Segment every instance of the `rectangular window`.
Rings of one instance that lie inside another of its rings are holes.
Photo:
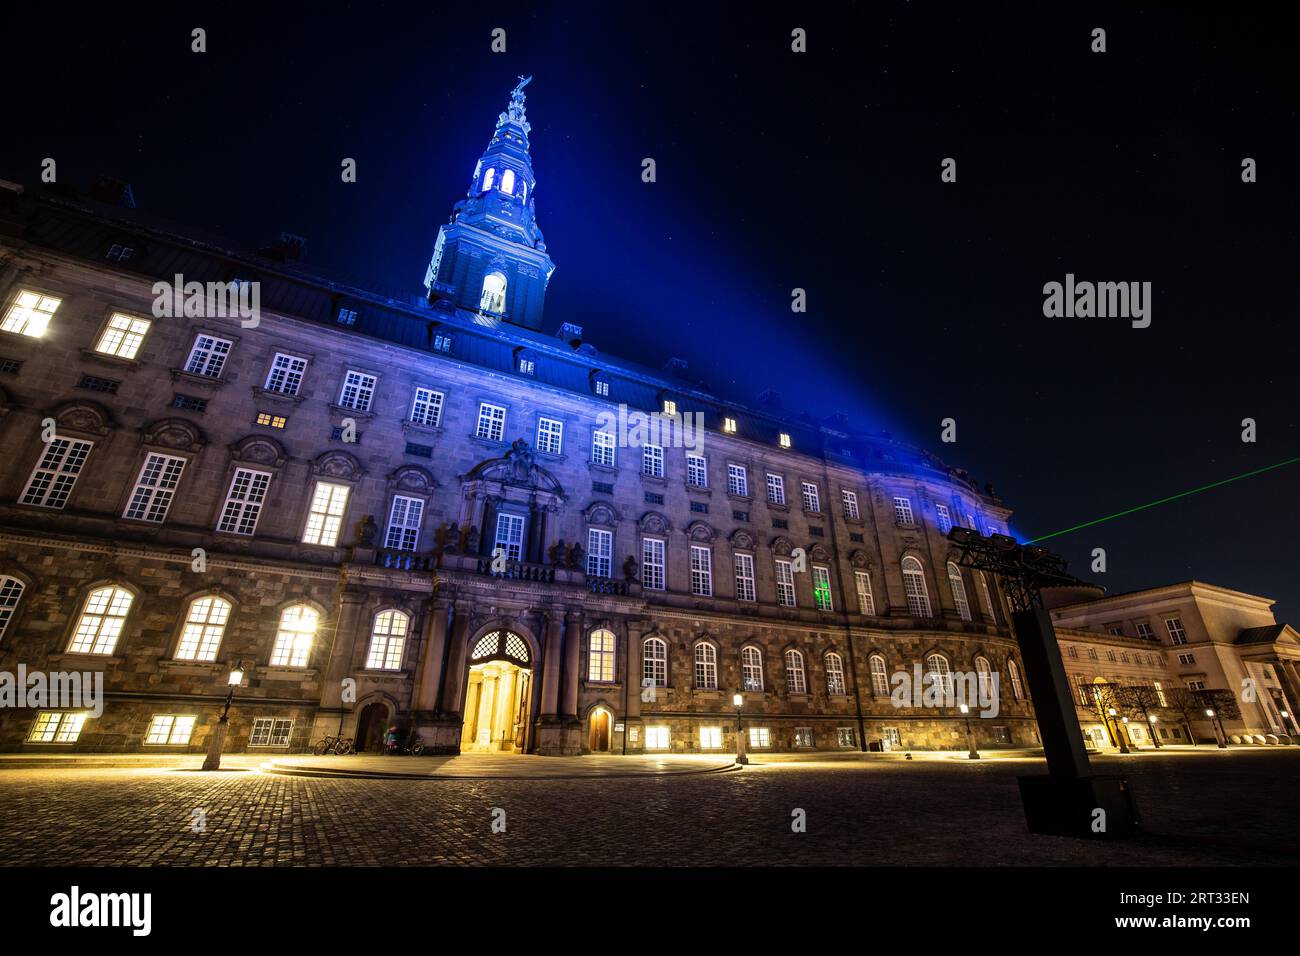
[[[95,347],[95,351],[103,354],[125,359],[135,359],[141,345],[151,325],[150,320],[114,312],[110,317]]]
[[[196,337],[184,368],[185,372],[210,377],[219,377],[233,345],[231,341],[199,333]]]
[[[836,730],[837,738],[837,746],[843,748],[849,748],[856,747],[856,737],[855,730],[850,727],[841,727]]]
[[[188,744],[197,719],[195,715],[153,715],[143,743],[147,745],[156,745],[179,746]]]
[[[347,370],[338,402],[339,407],[355,409],[361,411],[369,411],[370,409],[377,381],[375,376],[360,372]]]
[[[733,520],[740,522],[749,522],[750,518],[750,513],[747,511],[737,510],[733,510]]]
[[[274,415],[270,413],[258,412],[255,422],[257,425],[281,429],[286,426],[287,420],[285,416]]]
[[[814,513],[820,513],[819,491],[817,487],[814,483],[808,482],[801,482],[801,487],[804,510]]]
[[[659,478],[664,477],[664,452],[662,446],[647,444],[642,447],[643,456],[642,469],[643,475]]]
[[[264,747],[285,747],[289,745],[293,723],[293,719],[259,718],[254,720],[253,726],[249,739],[249,746]]]
[[[587,557],[587,574],[592,576],[606,578],[610,577],[612,573],[612,548],[613,534],[609,531],[590,527],[588,536]]]
[[[247,535],[253,535],[264,502],[271,477],[270,473],[240,468],[236,470],[223,509],[217,531]]]
[[[910,500],[908,497],[896,496],[893,499],[896,523],[902,525],[910,525],[914,523],[914,517]]]
[[[609,397],[609,382],[598,380],[595,383],[595,393],[600,396],[605,397]]]
[[[674,400],[664,399],[662,405],[663,403],[662,415],[669,416],[675,416],[677,413],[677,405]]]
[[[712,597],[711,549],[705,546],[691,545],[691,590],[693,594]]]
[[[109,394],[115,394],[120,386],[120,381],[108,379],[90,375],[83,375],[78,382],[77,388]]]
[[[600,430],[593,430],[592,459],[593,464],[609,467],[615,467],[615,434]]]
[[[265,383],[265,390],[292,396],[297,395],[301,386],[308,360],[282,353],[276,353]]]
[[[424,504],[422,499],[399,495],[394,495],[385,537],[385,547],[389,549],[408,551],[417,551],[419,531],[422,519]]]
[[[560,455],[562,449],[563,433],[563,423],[556,419],[541,417],[538,423],[537,449],[542,452],[555,455]]]
[[[779,604],[790,607],[796,606],[796,600],[792,564],[788,559],[779,558],[775,560],[777,595]]]
[[[773,518],[772,523],[773,527],[779,529],[788,530],[788,520],[781,518]]]
[[[719,726],[703,726],[699,728],[699,743],[700,749],[705,750],[721,749],[722,745],[722,728]]]
[[[779,505],[786,505],[786,500],[783,476],[768,473],[766,477],[768,500],[771,503]]]
[[[0,324],[0,330],[35,337],[43,337],[51,320],[61,303],[60,298],[45,295],[21,288]]]
[[[88,715],[83,712],[67,712],[47,711],[39,714],[27,737],[27,741],[33,743],[73,743],[77,741]]]
[[[1205,690],[1206,686],[1204,680],[1187,681],[1187,685],[1190,690],[1196,691]]]
[[[860,613],[864,615],[874,615],[875,613],[873,593],[871,587],[869,572],[865,571],[855,571],[855,585]]]
[[[736,596],[738,600],[752,602],[756,600],[755,582],[753,556],[749,554],[737,552],[734,556],[735,562]]]
[[[181,394],[174,394],[171,406],[174,408],[202,413],[206,410],[207,400],[202,398]]]
[[[790,433],[779,433],[779,443],[780,447],[787,449],[791,448],[792,443]]]
[[[406,442],[404,450],[405,454],[417,457],[427,458],[432,459],[434,450],[433,446],[416,443]]]
[[[593,493],[603,494],[612,496],[614,492],[614,488],[611,483],[603,482],[596,482],[592,481],[592,489]]]
[[[813,728],[805,727],[800,727],[795,729],[793,743],[796,748],[811,748],[815,746]]]
[[[833,611],[833,604],[829,568],[822,566],[812,566],[815,603],[818,609],[824,611]]]
[[[728,493],[735,496],[748,497],[748,489],[747,470],[745,466],[733,464],[728,464],[727,468],[728,474]]]
[[[649,492],[645,492],[644,497],[645,503],[656,505],[663,505],[665,501],[664,496],[661,494]]]
[[[351,327],[355,325],[357,314],[356,310],[340,307],[337,314],[337,320],[338,324]]]
[[[899,729],[895,727],[884,727],[882,731],[884,742],[889,749],[897,749],[902,747],[901,736]]]
[[[21,497],[22,504],[59,509],[64,507],[79,475],[84,467],[92,446],[91,442],[60,438],[56,438],[46,445],[43,453]]]
[[[943,504],[936,504],[936,513],[938,526],[941,533],[946,536],[952,527],[952,523],[950,513],[948,507]]]
[[[709,512],[709,508],[708,504],[703,502],[691,501],[690,503],[690,511],[694,513],[706,514]]]
[[[770,732],[769,728],[763,727],[751,727],[749,730],[749,744],[752,749],[766,749],[770,747],[771,743]]]
[[[729,417],[724,417],[723,424],[724,433],[732,434],[736,433],[737,429],[736,419]]]
[[[643,543],[642,578],[643,587],[654,590],[665,590],[665,543],[662,539],[644,538]]]
[[[186,462],[184,458],[149,453],[136,482],[130,501],[124,513],[124,518],[161,523],[165,518]]]
[[[535,360],[524,358],[520,358],[518,365],[519,373],[532,376],[535,372]]]
[[[703,488],[708,486],[707,475],[707,465],[706,460],[703,456],[686,455],[687,473],[687,484]]]
[[[1175,645],[1183,645],[1188,643],[1188,638],[1180,618],[1171,618],[1164,621],[1171,640],[1171,643]]]
[[[842,501],[845,519],[855,521],[860,520],[860,515],[857,494],[850,490],[842,489]]]
[[[1147,640],[1154,640],[1154,634],[1151,626],[1148,622],[1136,623],[1136,631],[1139,638]]]
[[[503,439],[506,412],[505,408],[484,402],[480,403],[476,431],[476,437],[495,442]]]
[[[409,420],[414,424],[429,427],[439,427],[444,399],[443,393],[426,387],[416,387]]]
[[[337,542],[346,510],[350,489],[347,485],[318,481],[316,484],[303,537],[303,543],[333,547]]]
[[[1193,653],[1184,653],[1178,655],[1178,660],[1181,665],[1193,665],[1197,662]]]
[[[507,560],[520,560],[522,556],[522,545],[524,525],[524,517],[520,515],[505,513],[498,514],[495,541],[495,548],[501,548]]]
[[[665,725],[652,725],[645,728],[646,734],[645,749],[650,750],[670,750],[670,734],[669,727]]]
[[[450,353],[452,346],[452,336],[448,334],[440,334],[434,335],[433,346],[434,350],[446,353]]]
[[[19,373],[23,364],[22,360],[7,358],[0,358],[0,373],[13,374]]]

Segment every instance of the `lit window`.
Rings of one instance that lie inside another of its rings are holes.
[[[646,738],[645,746],[647,750],[670,750],[670,728],[665,725],[652,725],[645,728]]]
[[[893,499],[896,523],[902,525],[909,525],[914,523],[914,518],[911,503],[909,498],[896,495]]]
[[[320,545],[331,547],[336,546],[346,510],[350,491],[347,485],[318,481],[315,488],[302,541],[306,544]]]
[[[926,657],[927,673],[930,677],[930,685],[939,687],[945,695],[953,693],[953,679],[947,658],[939,654],[933,654]]]
[[[480,403],[476,431],[476,437],[490,441],[501,441],[503,437],[506,412],[505,408],[487,403]]]
[[[854,521],[860,520],[860,514],[857,496],[855,492],[846,489],[842,489],[842,502],[845,518]]]
[[[610,393],[609,382],[598,379],[595,383],[595,393],[600,396],[604,397],[608,397]]]
[[[134,487],[130,501],[124,513],[124,518],[161,523],[165,519],[185,465],[185,458],[149,453]]]
[[[538,423],[537,446],[538,451],[555,455],[559,455],[562,451],[563,423],[555,419],[540,417]]]
[[[504,311],[505,304],[506,282],[505,276],[497,271],[484,276],[481,293],[480,306],[481,311],[493,313],[500,313]]]
[[[0,330],[35,337],[43,337],[50,321],[63,300],[28,290],[20,290],[0,325]]]
[[[967,621],[972,620],[972,615],[960,570],[955,562],[947,562],[947,570],[956,608],[962,620]]]
[[[869,659],[869,668],[871,676],[873,695],[883,697],[890,696],[889,678],[885,660],[881,655],[872,655]]]
[[[769,728],[763,727],[751,727],[749,730],[749,744],[752,749],[765,749],[770,748],[771,742]]]
[[[406,496],[394,495],[385,536],[385,548],[403,551],[417,551],[419,532],[423,514],[424,503],[422,499]]]
[[[643,541],[642,584],[644,588],[654,590],[665,590],[665,543],[662,539],[646,538]]]
[[[782,432],[779,436],[779,443],[781,448],[790,448],[792,443],[791,440],[791,436],[787,433]]]
[[[297,395],[308,363],[305,359],[282,353],[276,353],[265,383],[265,389],[292,396]]]
[[[615,436],[611,433],[595,429],[593,432],[592,463],[607,467],[613,467],[615,463]]]
[[[993,691],[993,680],[991,666],[988,660],[982,656],[977,656],[974,660],[980,697],[991,700]]]
[[[886,727],[882,729],[882,734],[884,741],[890,749],[900,749],[902,745],[901,740],[901,734],[898,728],[894,727]]]
[[[375,615],[370,641],[366,667],[373,670],[399,670],[402,665],[404,646],[410,623],[408,615],[396,610],[387,610]]]
[[[817,486],[812,482],[801,482],[802,497],[804,510],[814,513],[820,513],[819,492]]]
[[[842,657],[836,653],[828,653],[825,658],[827,681],[827,693],[832,696],[844,696],[846,692]]]
[[[824,611],[833,611],[833,603],[829,568],[822,566],[812,566],[814,600],[818,609]]]
[[[23,504],[59,509],[64,507],[85,464],[92,446],[91,442],[70,439],[56,438],[48,443],[20,499]]]
[[[783,476],[768,473],[766,477],[768,494],[768,501],[773,504],[782,505],[786,504],[785,490]]]
[[[936,509],[937,521],[940,532],[946,536],[952,527],[952,523],[949,510],[947,506],[942,504],[936,504]]]
[[[197,719],[195,715],[153,715],[143,743],[147,745],[159,745],[178,746],[188,744]]]
[[[667,685],[667,644],[659,638],[648,638],[643,643],[643,680],[651,682],[650,686],[662,687]]]
[[[338,402],[339,407],[355,409],[361,411],[369,411],[372,401],[377,381],[375,376],[355,371],[349,370],[346,374]]]
[[[314,638],[320,615],[315,609],[305,605],[295,605],[285,609],[282,613],[270,661],[271,666],[308,667]]]
[[[742,673],[742,686],[745,691],[762,692],[764,685],[763,676],[762,655],[759,649],[751,645],[742,649],[741,653]]]
[[[495,168],[490,167],[485,174],[483,179],[482,188],[485,191],[490,190],[495,182],[496,172]]]
[[[711,690],[717,689],[717,650],[711,643],[701,642],[695,647],[695,688]]]
[[[678,414],[676,400],[664,399],[662,413],[664,415],[675,415]]]
[[[285,416],[274,415],[270,413],[258,412],[256,419],[256,424],[263,426],[281,429],[285,427],[287,420]]]
[[[77,623],[68,651],[72,653],[111,655],[115,649],[133,600],[133,595],[125,589],[110,585],[90,591]]]
[[[615,636],[612,631],[605,629],[597,629],[592,632],[589,639],[588,674],[588,682],[613,682],[615,678]]]
[[[439,427],[444,398],[443,393],[429,388],[416,387],[410,417],[412,423],[428,427]]]
[[[747,470],[745,466],[728,463],[727,467],[728,475],[728,493],[735,496],[748,497],[748,489]]]
[[[1018,700],[1023,699],[1023,688],[1019,668],[1015,661],[1009,660],[1007,664],[1007,670],[1014,699]]]
[[[77,741],[88,715],[83,712],[63,712],[48,711],[39,713],[27,737],[27,743],[73,743]]]
[[[152,323],[146,319],[115,313],[110,318],[95,348],[96,352],[125,359],[134,359]]]
[[[518,369],[521,374],[530,375],[534,375],[535,371],[535,360],[520,357],[518,365]]]
[[[725,417],[723,427],[725,432],[729,434],[734,434],[737,430],[737,426],[736,419],[729,417]]]
[[[1167,699],[1161,683],[1160,681],[1153,682],[1153,687],[1157,700],[1158,707],[1168,707]]]
[[[775,558],[777,596],[779,604],[790,607],[796,606],[796,600],[792,564],[790,560],[782,558]]]
[[[587,574],[594,577],[607,578],[612,575],[612,548],[613,534],[609,531],[590,527],[588,535],[587,558]]]
[[[249,740],[249,746],[260,747],[285,747],[289,745],[294,721],[290,719],[264,718],[258,718],[254,720]]]
[[[754,602],[756,598],[753,555],[738,552],[734,555],[736,587],[736,596],[739,601]]]
[[[699,729],[699,745],[701,750],[720,749],[722,746],[722,728],[719,726],[701,726]]]
[[[9,623],[13,617],[24,590],[24,584],[17,579],[9,576],[0,576],[0,638],[3,638]]]
[[[660,478],[664,477],[664,449],[659,445],[645,444],[642,449],[643,453],[642,473],[647,476]]]
[[[211,661],[216,659],[232,607],[228,601],[216,596],[209,596],[196,599],[190,603],[185,624],[176,652],[176,660]]]
[[[516,561],[522,559],[522,545],[524,526],[524,517],[520,515],[507,513],[499,513],[497,519],[496,532],[494,544],[494,551],[500,548],[507,560]]]
[[[855,585],[860,613],[864,615],[875,615],[874,601],[869,572],[860,570],[855,572]]]
[[[916,558],[909,556],[903,559],[901,563],[904,585],[909,611],[915,617],[923,617],[927,618],[931,616],[930,605],[921,562]]]
[[[707,546],[692,545],[690,558],[691,580],[691,592],[696,595],[703,596],[712,596],[711,551]]]
[[[223,532],[247,535],[253,535],[264,502],[271,477],[270,473],[241,468],[236,470],[229,489],[217,530]]]
[[[503,192],[510,194],[514,194],[515,178],[515,174],[513,170],[505,169],[502,175],[499,188]]]

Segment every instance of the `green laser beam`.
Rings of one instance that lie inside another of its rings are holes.
[[[1296,457],[1245,473],[1231,477],[1115,513],[1029,540],[1025,544],[1033,544],[1089,527],[1211,489],[1286,466],[1300,461],[1300,457]]]

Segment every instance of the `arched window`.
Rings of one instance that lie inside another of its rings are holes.
[[[484,275],[480,304],[480,310],[488,312],[499,313],[504,311],[505,303],[506,280],[503,274],[499,272],[494,272]]]
[[[878,696],[890,696],[889,679],[885,659],[880,654],[874,654],[869,657],[869,668],[871,676],[873,695]]]
[[[198,597],[190,603],[181,637],[176,652],[176,660],[215,661],[232,607],[231,603],[217,596]]]
[[[319,613],[308,605],[294,605],[287,608],[282,612],[270,662],[271,666],[308,667],[314,637],[319,620]]]
[[[588,682],[613,682],[615,678],[615,634],[607,629],[598,629],[591,632],[589,639]]]
[[[976,571],[975,574],[980,587],[980,591],[983,603],[983,607],[985,615],[989,621],[996,622],[996,616],[993,609],[993,602],[988,583],[987,577],[983,571]]]
[[[981,697],[987,700],[992,700],[994,692],[992,670],[988,659],[982,656],[977,656],[974,663],[979,684],[979,692]]]
[[[395,610],[385,610],[375,616],[372,626],[371,638],[366,665],[368,669],[381,670],[400,670],[402,665],[405,641],[410,629],[410,619],[405,613]]]
[[[797,650],[792,649],[785,652],[785,658],[787,682],[787,691],[792,694],[803,694],[807,693],[806,675],[804,665],[804,659],[802,653]]]
[[[85,653],[109,655],[113,653],[133,600],[133,595],[125,589],[111,585],[90,591],[78,621],[68,651],[72,653]]]
[[[486,191],[491,189],[495,180],[495,168],[490,167],[484,175],[482,187],[483,191]]]
[[[1009,660],[1007,667],[1008,676],[1011,684],[1012,696],[1017,700],[1023,699],[1023,690],[1019,668],[1014,660]]]
[[[947,570],[956,608],[962,620],[967,621],[972,620],[971,611],[960,569],[955,562],[947,562]]]
[[[828,694],[832,696],[843,696],[846,692],[842,659],[838,653],[831,652],[826,655],[825,660]]]
[[[706,642],[700,642],[695,649],[695,685],[697,689],[717,689],[717,654],[715,646]]]
[[[927,656],[926,661],[928,674],[934,675],[932,681],[933,685],[939,687],[945,695],[951,694],[953,689],[953,682],[949,663],[946,657],[938,653]]]
[[[662,687],[667,686],[667,644],[661,639],[652,637],[647,639],[643,643],[643,679],[652,682],[649,686]]]
[[[757,647],[747,646],[741,652],[743,687],[744,691],[763,691],[763,677],[762,656]]]
[[[499,189],[506,193],[513,194],[515,185],[515,175],[514,171],[510,169],[505,169],[502,175]]]
[[[909,556],[902,560],[901,565],[905,592],[910,613],[915,617],[927,618],[931,616],[930,605],[921,562],[916,558]]]
[[[0,639],[4,636],[7,627],[15,612],[24,590],[24,584],[16,578],[9,576],[0,576]]]

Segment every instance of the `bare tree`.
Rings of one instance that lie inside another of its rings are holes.
[[[1193,745],[1198,745],[1192,726],[1192,721],[1203,719],[1205,706],[1191,689],[1184,686],[1176,686],[1165,690],[1166,709],[1177,718],[1183,727]]]
[[[1141,684],[1117,686],[1116,696],[1126,707],[1141,714],[1143,722],[1151,735],[1154,746],[1158,749],[1162,746],[1159,739],[1157,729],[1154,725],[1151,712],[1161,708],[1160,696],[1152,685]]]

